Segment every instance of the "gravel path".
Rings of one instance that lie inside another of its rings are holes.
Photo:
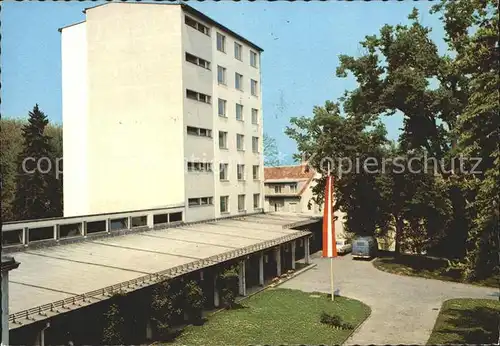
[[[377,270],[369,261],[355,261],[348,255],[334,259],[334,272],[335,288],[340,290],[341,295],[359,300],[370,306],[372,310],[371,315],[346,343],[350,345],[355,344],[365,345],[370,344],[425,344],[429,337],[443,301],[453,298],[475,298],[498,299],[499,294],[497,289],[481,287],[457,283],[413,277],[396,275]],[[280,287],[302,290],[308,292],[316,291],[323,292],[330,292],[330,260],[321,258],[318,253],[311,257],[317,266],[286,282]]]

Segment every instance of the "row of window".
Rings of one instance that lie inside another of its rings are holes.
[[[187,126],[187,134],[192,135],[206,137],[212,137],[212,130],[208,129],[195,127],[189,126]]]
[[[219,180],[221,181],[225,181],[229,180],[228,177],[229,165],[226,163],[222,163],[220,164],[219,173]],[[245,168],[245,164],[237,164],[237,179],[242,181],[246,180]],[[254,180],[259,180],[260,176],[260,166],[258,165],[253,165],[252,168],[252,176]]]
[[[188,172],[204,172],[211,173],[213,172],[212,163],[204,162],[187,162],[187,168]],[[229,181],[229,165],[226,163],[221,163],[219,166],[219,181]],[[245,164],[237,164],[237,169],[236,171],[238,180],[242,181],[246,180],[245,168]],[[252,177],[255,181],[260,179],[260,165],[252,165]]]
[[[192,198],[188,199],[188,203],[189,207],[204,205],[213,205],[213,197],[202,197],[198,198]]]
[[[186,16],[185,17],[185,24],[199,31],[208,36],[210,36],[210,29],[206,26],[197,21],[190,17]]]
[[[227,112],[227,100],[226,100],[219,98],[218,101],[218,115],[221,117],[228,117]],[[244,107],[242,104],[236,103],[235,106],[236,119],[242,121],[244,121],[245,117],[244,116]],[[258,110],[254,108],[251,108],[251,118],[252,124],[258,124],[258,120],[259,116]]]
[[[210,104],[211,102],[211,96],[198,92],[186,88],[186,97],[193,100],[202,102]],[[218,101],[218,112],[219,116],[223,117],[227,117],[227,100],[219,98]],[[235,106],[236,119],[244,122],[244,107],[242,104],[236,103]],[[258,124],[258,120],[259,116],[258,110],[254,108],[251,108],[251,120],[253,124]]]
[[[272,189],[274,186],[274,192],[277,194],[282,193],[286,185],[280,184],[279,185],[275,185],[270,187]],[[291,193],[297,193],[297,187],[298,187],[297,183],[293,183],[288,185],[290,194]]]
[[[227,86],[227,70],[225,67],[218,65],[217,68],[217,78],[218,84],[225,85]],[[244,80],[244,76],[242,74],[235,72],[234,83],[234,87],[238,90],[243,91]],[[258,96],[258,83],[255,79],[250,79],[250,90],[252,95],[254,96]]]
[[[216,41],[217,50],[224,53],[227,53],[226,41],[226,36],[220,33],[217,33]],[[234,57],[238,60],[243,61],[243,46],[237,42],[234,42]],[[251,66],[257,68],[257,63],[258,57],[257,53],[251,50],[249,50],[249,61]]]
[[[208,205],[213,205],[213,197],[201,197],[197,198],[189,198],[188,203],[189,207],[192,207]],[[229,196],[221,196],[219,202],[219,209],[221,213],[229,213],[230,211],[229,204],[230,206],[230,201]],[[238,212],[246,211],[246,194],[240,194],[237,196],[238,200]],[[260,208],[260,194],[256,193],[258,194],[253,194],[253,208],[256,209]]]
[[[198,92],[188,89],[186,89],[186,97],[190,99],[206,103],[210,104],[211,102],[211,96]]]
[[[190,99],[210,104],[211,102],[211,96],[198,92],[186,88],[186,97]],[[227,117],[227,100],[219,98],[218,101],[218,112],[219,116],[223,117]],[[236,103],[235,106],[236,119],[242,121],[244,120],[244,108],[242,104]],[[252,107],[251,112],[251,119],[253,124],[258,124],[258,116],[259,118],[258,110]]]
[[[188,162],[187,164],[187,168],[188,172],[213,172],[211,163],[203,162]]]
[[[194,19],[185,15],[185,24],[191,27],[208,36],[210,36],[210,28]],[[226,36],[218,32],[217,31],[216,42],[217,50],[226,53]],[[238,60],[243,61],[243,46],[235,41],[234,43],[234,57]],[[257,68],[258,64],[258,55],[254,50],[249,50],[249,62],[251,66]]]
[[[228,149],[228,143],[227,139],[228,135],[228,132],[223,131],[219,131],[219,148],[222,149]],[[246,150],[245,149],[245,136],[242,134],[236,134],[236,144],[237,150],[242,151]],[[259,153],[259,137],[252,136],[252,152],[257,153]]]
[[[185,55],[186,61],[206,69],[210,70],[210,62],[194,55],[186,52]],[[217,65],[217,76],[218,84],[227,86],[227,70],[225,67]],[[243,75],[235,72],[235,83],[234,85],[237,90],[243,91],[244,79]],[[252,95],[258,97],[258,83],[255,79],[250,79],[250,90]]]
[[[186,61],[187,61],[194,64],[204,68],[210,70],[210,62],[204,59],[200,58],[196,56],[186,52],[185,55]]]
[[[212,130],[208,129],[201,128],[189,126],[187,126],[187,134],[196,136],[212,138]],[[219,149],[228,149],[228,132],[223,131],[219,131]],[[241,134],[236,134],[236,146],[237,150],[241,151],[245,151],[245,135]],[[252,136],[252,153],[259,153],[259,137]]]

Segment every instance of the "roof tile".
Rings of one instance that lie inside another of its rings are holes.
[[[295,166],[286,166],[268,167],[264,167],[264,176],[265,180],[290,179],[306,179],[308,180],[314,177],[315,171],[311,168],[306,165],[297,165]]]

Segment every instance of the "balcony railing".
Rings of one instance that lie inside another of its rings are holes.
[[[71,217],[63,217],[7,222],[2,225],[2,250],[9,252],[16,251],[28,246],[47,245],[54,243],[78,241],[89,236],[104,236],[112,233],[117,234],[132,230],[144,230],[174,226],[184,221],[184,204],[155,209],[139,210],[133,211],[90,215]]]

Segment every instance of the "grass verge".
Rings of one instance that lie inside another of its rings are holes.
[[[422,255],[409,255],[403,254],[397,257],[390,253],[382,253],[380,257],[375,259],[373,262],[374,267],[380,270],[395,274],[424,277],[425,278],[447,281],[459,282],[483,286],[496,288],[500,286],[500,275],[493,276],[485,280],[470,282],[464,282],[462,279],[458,270],[447,270],[448,264],[446,260],[438,258]]]
[[[363,322],[370,314],[370,308],[361,302],[343,297],[336,297],[335,302],[331,302],[324,293],[308,293],[296,290],[284,289],[268,289],[245,300],[239,308],[225,311],[214,315],[202,326],[188,326],[171,344],[198,345],[221,345],[225,344],[238,345],[261,344],[342,344],[349,337],[353,330],[344,330],[332,328],[320,322],[321,312],[341,316],[343,321],[350,324],[355,328]]]
[[[452,299],[444,302],[441,309],[430,337],[427,344],[494,344],[498,342],[499,335],[500,311],[500,301],[481,299]]]

